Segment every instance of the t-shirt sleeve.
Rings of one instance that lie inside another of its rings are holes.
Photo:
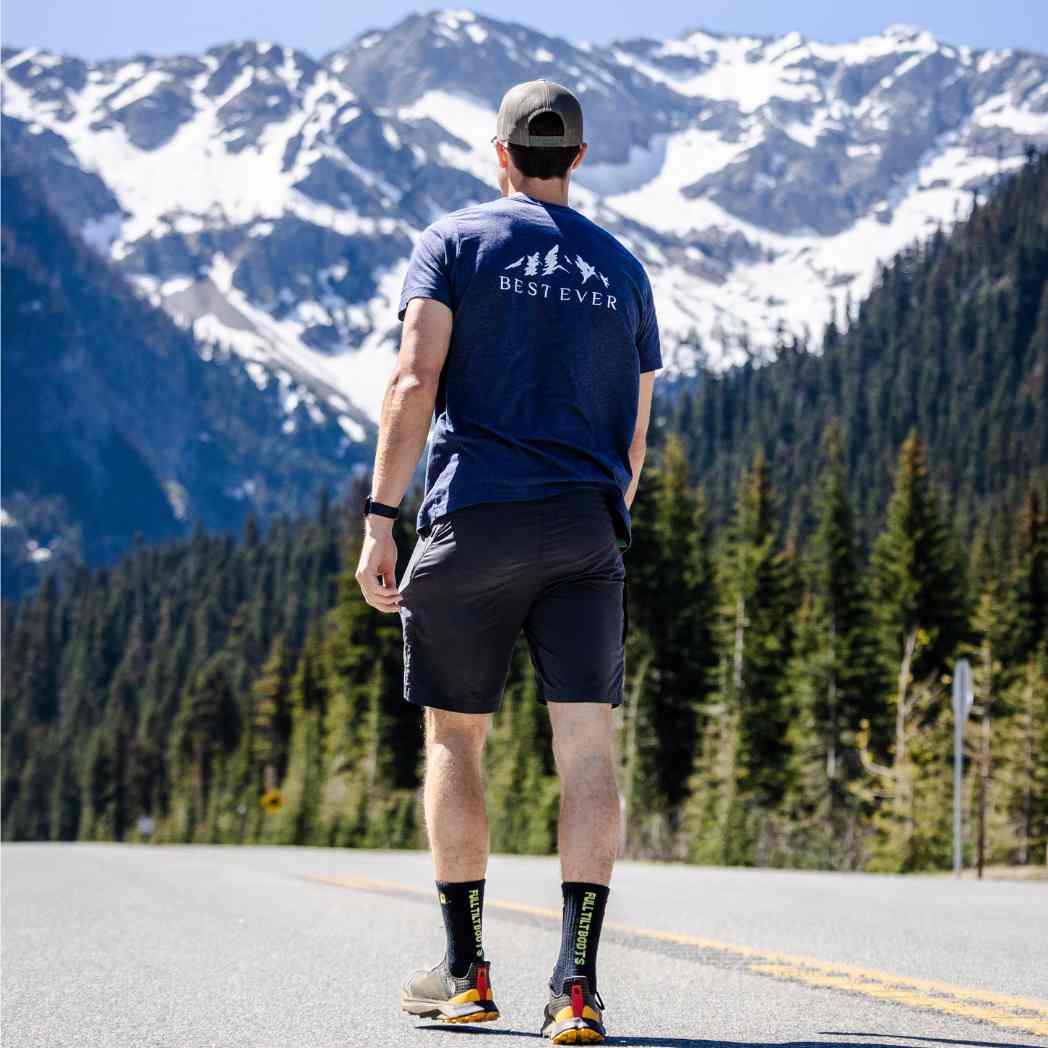
[[[453,227],[444,218],[426,228],[415,243],[411,254],[400,297],[398,309],[398,320],[403,321],[406,308],[411,298],[420,297],[436,299],[453,309],[451,275],[457,246]]]
[[[640,321],[636,338],[641,372],[655,371],[663,367],[660,337],[653,294],[649,279],[645,273],[643,283]]]

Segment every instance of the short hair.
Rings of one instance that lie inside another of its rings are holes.
[[[528,147],[513,143],[506,143],[514,164],[526,177],[542,179],[564,178],[579,151],[580,146]],[[564,122],[560,115],[551,111],[536,114],[528,123],[529,133],[537,135],[564,135]]]

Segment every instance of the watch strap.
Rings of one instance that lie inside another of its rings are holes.
[[[364,515],[372,514],[385,517],[392,519],[396,519],[399,515],[399,507],[384,504],[375,500],[369,495],[365,498]]]

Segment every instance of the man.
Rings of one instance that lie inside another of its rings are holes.
[[[489,839],[482,780],[482,751],[492,716],[499,706],[514,645],[522,629],[530,649],[540,701],[548,706],[562,793],[558,830],[563,900],[562,944],[550,981],[542,1032],[557,1044],[598,1043],[606,1038],[595,963],[618,837],[619,805],[615,776],[613,709],[623,700],[624,551],[630,544],[630,508],[642,469],[655,371],[663,365],[651,287],[641,263],[611,235],[567,204],[571,173],[586,155],[580,102],[562,85],[540,79],[510,88],[501,102],[494,141],[501,198],[450,213],[424,230],[412,253],[398,308],[404,324],[398,361],[385,393],[371,493],[365,505],[365,536],[356,577],[369,604],[382,612],[400,612],[404,635],[405,699],[424,707],[426,750],[424,807],[447,938],[446,954],[434,968],[412,974],[402,989],[402,1008],[411,1014],[454,1022],[480,1022],[498,1018],[482,943],[482,912]],[[419,537],[398,588],[393,522],[436,413],[417,528]]]

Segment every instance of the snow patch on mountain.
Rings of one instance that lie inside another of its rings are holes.
[[[796,48],[804,46],[798,34],[791,33],[755,58],[762,50],[762,41],[753,37],[724,38],[716,39],[705,33],[695,33],[681,40],[668,42],[651,54],[652,62],[637,60],[620,50],[615,55],[623,64],[631,66],[652,80],[663,83],[682,95],[735,102],[743,112],[752,112],[775,98],[801,102],[819,102],[820,92],[815,77],[807,70],[790,71],[788,60]],[[699,69],[678,77],[658,65],[659,60],[680,57],[692,58]]]

